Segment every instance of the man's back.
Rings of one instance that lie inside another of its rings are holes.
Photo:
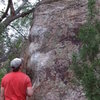
[[[19,71],[17,72],[12,72],[4,76],[2,80],[1,86],[5,88],[4,89],[5,100],[26,100],[26,93],[27,87],[32,87],[32,85],[29,77],[25,74]]]

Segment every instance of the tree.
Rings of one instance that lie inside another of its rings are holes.
[[[12,0],[8,0],[8,3],[6,9],[3,13],[1,17],[0,18],[0,33],[2,33],[5,29],[5,27],[6,29],[8,25],[15,20],[21,17],[22,17],[22,18],[26,16],[34,11],[35,6],[31,7],[33,6],[30,7],[27,5],[31,4],[27,1],[29,0],[21,0],[23,1],[21,5],[16,9],[14,7],[13,1]],[[25,11],[22,10],[26,8],[27,6],[27,10]]]
[[[6,61],[7,59],[11,59],[15,56],[19,56],[20,52],[21,54],[21,49],[20,45],[23,45],[27,39],[28,33],[27,35],[28,31],[29,27],[30,29],[30,23],[32,19],[32,13],[33,13],[36,6],[37,5],[33,5],[27,0],[22,0],[22,3],[19,5],[18,3],[14,3],[14,0],[8,0],[8,3],[7,3],[5,11],[0,11],[0,49],[1,47],[0,54],[0,63]],[[11,29],[13,34],[9,35],[9,30],[11,34]],[[4,3],[7,1],[3,0],[2,1],[2,3]],[[13,39],[11,38],[12,36],[13,38]],[[28,30],[25,30],[26,29]]]

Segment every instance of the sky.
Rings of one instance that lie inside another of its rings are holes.
[[[7,2],[1,2],[2,0],[0,0],[0,11],[3,9],[4,11],[6,8]],[[22,0],[13,0],[14,2],[12,3],[19,3],[19,6],[22,2]],[[33,4],[34,4],[39,0],[27,0]],[[3,0],[4,1],[6,0]]]

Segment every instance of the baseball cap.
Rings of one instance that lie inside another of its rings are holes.
[[[15,58],[10,62],[10,66],[16,68],[17,68],[21,65],[22,61],[22,59],[20,58]]]

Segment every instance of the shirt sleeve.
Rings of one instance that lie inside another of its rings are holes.
[[[27,87],[32,87],[32,85],[31,81],[29,77],[27,77],[26,81]]]

